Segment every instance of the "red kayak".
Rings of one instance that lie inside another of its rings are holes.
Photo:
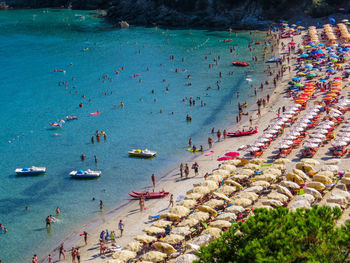
[[[255,129],[250,130],[246,131],[239,131],[239,130],[233,133],[231,132],[228,133],[227,136],[232,137],[236,137],[245,136],[257,133],[258,132],[258,128],[256,125]]]
[[[163,194],[167,195],[170,193],[165,191],[155,192],[137,192],[133,190],[132,191],[133,193],[137,195],[141,195],[152,194]]]
[[[165,197],[166,196],[168,195],[164,193],[148,193],[142,196],[146,197],[144,198],[146,199],[161,198]],[[141,195],[129,193],[130,196],[138,199],[143,195]]]
[[[232,62],[232,65],[237,66],[241,66],[241,67],[245,66],[249,66],[251,64],[247,62]]]

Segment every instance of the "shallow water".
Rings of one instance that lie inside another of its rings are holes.
[[[0,222],[10,230],[7,234],[0,234],[0,258],[5,262],[28,262],[34,252],[40,256],[80,225],[99,215],[98,200],[103,200],[107,211],[126,198],[129,191],[151,185],[150,175],[154,173],[159,176],[190,156],[187,147],[188,138],[192,137],[194,144],[206,146],[211,127],[223,129],[234,124],[237,111],[236,91],[240,91],[240,101],[252,101],[254,92],[249,86],[260,84],[262,76],[262,62],[246,68],[232,68],[231,61],[250,60],[248,45],[251,40],[249,33],[241,32],[235,37],[226,32],[195,30],[170,30],[135,27],[125,30],[114,29],[90,12],[63,10],[17,10],[13,11],[0,11],[0,69],[1,86],[0,107],[0,155]],[[95,168],[94,155],[98,157],[98,169],[102,170],[102,177],[98,180],[83,181],[71,180],[67,174],[74,169]],[[13,172],[16,167],[47,166],[46,175],[31,177],[16,177]],[[151,160],[142,160],[128,157],[127,153],[129,149],[145,147],[157,151],[159,156]],[[58,205],[62,211],[59,220],[48,233],[45,227],[45,217],[53,213]],[[80,119],[64,123],[63,129],[53,130],[48,123],[56,121],[68,115],[77,115]],[[91,139],[96,130],[105,131],[107,135],[107,142],[91,144]],[[200,97],[207,105],[201,108],[199,99],[196,106],[190,107],[188,102],[181,102],[186,97]],[[229,52],[229,47],[239,43],[239,55],[235,57]],[[208,65],[217,55],[221,56],[218,66],[209,69]],[[219,72],[223,73],[220,92],[216,88]],[[113,81],[102,81],[102,74],[112,77]],[[185,121],[186,113],[193,117],[191,124]],[[122,101],[125,105],[124,109],[113,107]],[[249,69],[251,82],[247,82],[245,74]],[[89,116],[90,112],[101,111],[99,116]],[[226,38],[234,38],[232,43],[221,42]],[[67,88],[57,83],[61,81],[68,81]],[[86,155],[85,163],[79,160],[82,153]],[[257,46],[256,54],[261,54],[262,46]],[[263,36],[255,35],[255,39],[261,40]],[[170,55],[174,55],[176,60],[170,61]],[[67,72],[54,72],[56,68]],[[140,73],[140,78],[131,76]],[[234,76],[227,74],[234,70]],[[185,86],[190,81],[193,86]],[[164,91],[169,84],[169,92]],[[79,103],[85,104],[81,109]],[[192,79],[187,79],[189,73]],[[29,205],[29,211],[24,210]],[[209,85],[212,89],[206,90]]]

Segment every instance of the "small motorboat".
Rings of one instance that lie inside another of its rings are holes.
[[[19,175],[37,175],[42,174],[46,172],[46,167],[37,167],[33,166],[30,168],[19,168],[15,169],[16,174]]]
[[[77,120],[78,118],[78,116],[66,116],[66,120],[68,121],[73,120]]]
[[[267,63],[273,63],[278,62],[282,59],[280,58],[273,57],[271,58],[270,59],[265,62]]]
[[[128,152],[129,156],[136,157],[147,158],[151,158],[156,156],[157,154],[157,152],[148,150],[149,149],[140,150],[142,149],[134,149]]]
[[[62,128],[63,127],[63,123],[65,123],[65,121],[63,120],[58,121],[60,122],[48,123],[54,128]]]
[[[247,131],[241,131],[239,130],[235,132],[229,132],[227,135],[227,136],[232,137],[236,137],[245,136],[257,133],[258,132],[258,128],[256,125],[255,129],[251,129]]]
[[[237,66],[243,67],[248,66],[251,64],[247,62],[232,62],[232,65]]]
[[[129,193],[130,196],[134,198],[140,199],[142,196],[146,199],[162,198],[168,195],[164,193],[155,193],[149,192],[144,195],[140,195],[132,193]]]
[[[132,189],[133,194],[140,195],[144,195],[150,194],[152,195],[159,194],[163,195],[162,194],[168,195],[170,193],[165,191],[164,190],[159,192],[137,192],[133,190]]]
[[[68,174],[73,178],[80,179],[91,179],[100,177],[101,173],[103,172],[95,170],[93,170],[87,169],[89,170],[84,170],[72,171]]]

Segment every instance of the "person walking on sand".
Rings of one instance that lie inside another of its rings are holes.
[[[124,230],[125,225],[122,221],[120,218],[119,224],[118,224],[121,235],[120,233],[120,236],[121,238]]]
[[[74,247],[72,247],[71,252],[72,259],[72,263],[73,263],[77,262],[75,261],[76,257],[76,252]]]
[[[193,165],[194,173],[195,171],[195,176],[199,175],[198,174],[199,166],[197,162],[196,161]]]
[[[184,167],[182,162],[180,165],[180,173],[181,179],[183,176],[183,169]]]
[[[170,197],[168,208],[171,206],[172,208],[174,205],[173,194],[171,194]]]
[[[80,251],[78,247],[76,250],[76,255],[78,263],[80,263]]]
[[[140,210],[142,213],[144,210],[144,201],[145,199],[143,195],[142,194],[139,200]]]
[[[185,166],[185,177],[188,178],[189,174],[189,167],[187,163]]]
[[[217,132],[217,137],[219,142],[220,141],[221,135],[221,133],[220,128]]]
[[[61,260],[61,254],[63,257],[65,261],[65,253],[63,252],[65,252],[64,248],[64,244],[62,243],[59,249],[59,260]]]
[[[82,235],[84,236],[84,240],[86,246],[87,245],[88,235],[88,234],[85,230]]]
[[[155,176],[153,173],[151,177],[152,179],[153,189],[153,193],[155,190]]]

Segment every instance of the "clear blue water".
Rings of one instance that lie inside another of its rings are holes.
[[[191,30],[173,30],[133,27],[128,30],[116,30],[90,12],[63,10],[18,10],[14,11],[0,11],[0,112],[0,183],[0,222],[10,230],[7,234],[0,234],[0,258],[5,262],[28,262],[33,254],[42,255],[55,245],[74,229],[100,215],[97,200],[103,200],[107,211],[126,199],[129,191],[150,185],[150,174],[155,173],[158,177],[192,154],[186,151],[188,138],[192,136],[194,144],[206,146],[207,138],[212,127],[224,129],[234,123],[237,110],[236,92],[240,91],[240,102],[252,100],[254,96],[245,75],[246,68],[233,68],[230,63],[235,60],[250,60],[248,45],[252,39],[248,32],[240,32],[237,37],[226,32]],[[74,169],[95,168],[94,155],[98,157],[98,167],[103,173],[99,180],[87,181],[70,180],[68,173]],[[13,170],[17,167],[27,167],[32,165],[48,167],[45,175],[33,177],[16,177]],[[158,151],[158,157],[151,160],[141,160],[127,157],[128,149],[145,147]],[[57,121],[67,115],[77,115],[80,119],[65,123],[62,130],[50,130],[49,122]],[[45,216],[54,213],[56,206],[60,207],[62,213],[48,234],[45,226]],[[260,84],[262,63],[250,66],[250,77],[255,85]],[[91,139],[96,130],[105,131],[108,137],[106,142],[91,144]],[[181,100],[185,97],[200,97],[207,105],[201,108],[199,100],[194,108]],[[234,44],[240,44],[239,55],[234,58],[228,47]],[[218,65],[209,70],[208,64],[218,55],[222,56]],[[223,72],[220,92],[216,88],[219,72]],[[101,80],[103,74],[111,75],[113,82]],[[185,121],[186,114],[191,114],[194,120],[190,124]],[[126,106],[122,109],[114,109],[122,100]],[[80,156],[84,152],[87,161],[81,163]],[[54,72],[54,68],[65,69],[66,73]],[[234,38],[232,43],[221,42],[226,38]],[[57,85],[61,81],[68,82],[67,87]],[[99,116],[89,116],[96,111],[102,112]],[[118,76],[114,71],[123,67]],[[176,60],[170,61],[170,55],[174,55]],[[257,46],[257,55],[263,47]],[[140,78],[131,76],[140,73]],[[164,92],[169,83],[169,92]],[[179,68],[180,72],[176,73],[174,68]],[[234,76],[227,74],[234,70]],[[185,86],[190,81],[193,86]],[[26,206],[30,207],[29,211],[25,211]],[[261,40],[262,36],[253,37]],[[192,79],[187,80],[188,73]],[[81,109],[79,103],[85,104]],[[209,85],[212,89],[207,91]]]

